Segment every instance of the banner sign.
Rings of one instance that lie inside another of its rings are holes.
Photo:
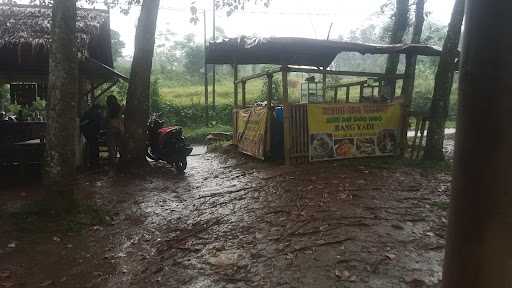
[[[401,103],[381,104],[364,103],[366,104],[308,104],[309,141],[310,159],[312,161],[394,155],[399,154],[400,139]]]
[[[239,110],[237,122],[238,129],[237,134],[237,141],[239,149],[242,152],[261,159],[264,159],[265,153],[265,137],[267,129],[267,119],[268,111],[266,107],[254,107],[246,109]]]

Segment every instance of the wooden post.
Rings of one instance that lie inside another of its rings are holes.
[[[234,94],[233,117],[233,124],[234,128],[233,135],[233,143],[238,146],[238,93],[238,82],[237,84],[238,78],[238,67],[235,61],[235,64],[231,67],[233,67],[233,74]]]
[[[205,123],[207,127],[209,125],[209,121],[208,92],[208,70],[207,59],[208,58],[204,57],[204,92],[205,112]],[[203,11],[204,17],[203,21],[204,23],[204,50],[206,56],[207,46],[206,23],[206,10]]]
[[[272,104],[273,82],[273,74],[269,74],[271,73],[267,74],[267,100],[267,106],[270,111]]]
[[[242,86],[242,107],[245,108],[246,106],[246,84],[247,82],[245,81],[243,81],[241,82]]]
[[[322,89],[323,102],[327,101],[326,100],[327,92],[327,72],[326,74],[327,67],[324,67],[323,71],[325,72],[322,75],[322,79],[323,91]]]
[[[456,150],[449,215],[446,251],[444,259],[443,288],[462,287],[480,288],[501,287],[510,287],[512,278],[510,272],[512,260],[512,234],[511,221],[512,217],[511,200],[512,182],[510,162],[512,158],[512,131],[510,127],[510,115],[512,99],[506,91],[512,91],[512,82],[509,77],[512,73],[512,26],[510,22],[512,15],[512,2],[500,0],[467,0],[462,64],[459,86],[459,107],[457,117]]]
[[[237,82],[238,80],[238,65],[235,63],[233,67],[233,74],[234,92],[234,109],[238,108],[238,86]]]
[[[409,145],[408,141],[408,137],[409,123],[414,90],[414,85],[415,81],[414,78],[414,70],[412,73],[408,73],[407,77],[412,77],[412,79],[407,79],[407,81],[404,81],[403,84],[409,87],[403,87],[402,92],[402,107],[401,124],[400,147],[400,156],[405,156]],[[410,61],[416,62],[416,58],[411,56],[407,55],[406,60],[406,66],[410,67],[414,64]],[[420,147],[422,144],[420,142]]]
[[[283,104],[283,114],[284,146],[284,152],[285,164],[290,166],[291,150],[290,143],[291,145],[290,117],[289,95],[288,84],[288,67],[283,65],[282,70],[282,86],[283,100],[282,98]]]
[[[363,102],[362,101],[364,94],[364,84],[361,84],[360,87],[360,95],[359,102]]]
[[[350,101],[350,91],[351,87],[349,86],[347,86],[346,89],[346,103],[349,103]]]
[[[265,151],[268,156],[268,151],[270,151],[271,145],[271,131],[272,109],[272,104],[273,82],[273,74],[268,72],[267,77],[267,129],[265,145],[266,146]]]
[[[334,89],[334,101],[332,102],[337,103],[338,93],[338,89],[340,88],[336,87]]]
[[[215,114],[216,108],[216,66],[214,63],[212,66],[212,109]],[[212,11],[213,15],[213,26],[212,41],[215,42],[216,40],[216,0],[213,0],[213,7]]]

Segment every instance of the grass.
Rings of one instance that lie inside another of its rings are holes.
[[[204,144],[204,141],[208,134],[214,132],[232,132],[232,127],[223,125],[214,125],[216,126],[206,127],[185,127],[184,129],[184,133],[188,143],[195,144]]]
[[[162,102],[177,105],[204,104],[204,85],[180,86],[173,86],[162,83],[160,87],[160,96]],[[246,87],[246,99],[248,105],[259,101],[265,101],[265,97],[262,93],[263,84],[265,80],[261,78],[248,81]],[[227,104],[231,105],[235,102],[233,98],[234,92],[234,88],[232,83],[228,82],[216,83],[216,104]],[[300,82],[296,81],[290,80],[289,95],[291,102],[299,102],[299,96]],[[209,88],[209,103],[212,104],[212,87],[210,83]],[[241,85],[239,85],[239,102],[241,105],[242,97]]]
[[[233,85],[230,81],[224,80],[219,80],[216,86],[216,96],[217,112],[213,115],[211,105],[212,101],[211,96],[211,83],[209,87],[210,121],[212,127],[205,127],[204,102],[204,89],[203,85],[176,86],[164,81],[160,84],[160,96],[163,109],[162,108],[163,117],[170,123],[179,125],[185,128],[185,134],[191,143],[202,143],[209,132],[231,132],[231,122],[232,118],[231,111],[233,103]],[[415,100],[417,103],[415,108],[419,110],[424,110],[428,108],[433,87],[433,79],[423,76],[416,80],[416,91]],[[246,92],[246,99],[248,105],[265,100],[264,93],[262,87],[266,80],[262,78],[247,81]],[[289,78],[290,86],[289,94],[290,102],[295,103],[299,102],[300,97],[299,94],[300,87],[303,80],[299,74],[292,73]],[[352,88],[350,100],[353,102],[357,102],[359,98],[359,89]],[[455,128],[455,121],[449,121],[446,125],[447,128]],[[326,98],[331,99],[334,97],[334,91],[329,90]],[[339,91],[339,98],[344,99],[345,93],[344,88]],[[239,103],[241,103],[241,84],[239,87]],[[351,78],[341,80],[344,82],[355,80]],[[456,101],[456,93],[453,93],[454,101]]]
[[[160,88],[161,100],[164,102],[177,105],[204,104],[204,86],[200,85],[192,85],[194,86],[171,87],[164,87]],[[216,86],[216,104],[233,104],[233,91],[234,87],[229,83],[218,83]],[[261,87],[264,81],[260,80],[253,80],[253,82],[249,82],[246,88],[246,98],[249,103],[253,103],[260,97]],[[212,98],[211,100],[211,84],[209,90],[209,101],[211,105]],[[241,102],[241,88],[239,88],[239,102]]]

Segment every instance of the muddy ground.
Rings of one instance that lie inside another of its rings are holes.
[[[439,287],[447,221],[446,213],[450,180],[449,169],[422,167],[415,163],[386,159],[318,163],[288,168],[274,164],[267,164],[234,154],[207,153],[190,158],[190,166],[185,175],[178,175],[166,165],[153,163],[152,167],[136,175],[115,175],[102,170],[83,175],[77,183],[77,190],[82,202],[89,203],[74,220],[56,221],[32,213],[26,204],[34,202],[41,194],[37,185],[3,189],[0,194],[1,223],[0,232],[0,287],[328,287]]]

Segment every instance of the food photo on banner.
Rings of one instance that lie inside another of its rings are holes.
[[[391,156],[399,153],[399,138],[401,111],[400,103],[392,103],[388,104],[308,104],[308,123],[310,134],[310,160],[313,161],[381,156]]]

